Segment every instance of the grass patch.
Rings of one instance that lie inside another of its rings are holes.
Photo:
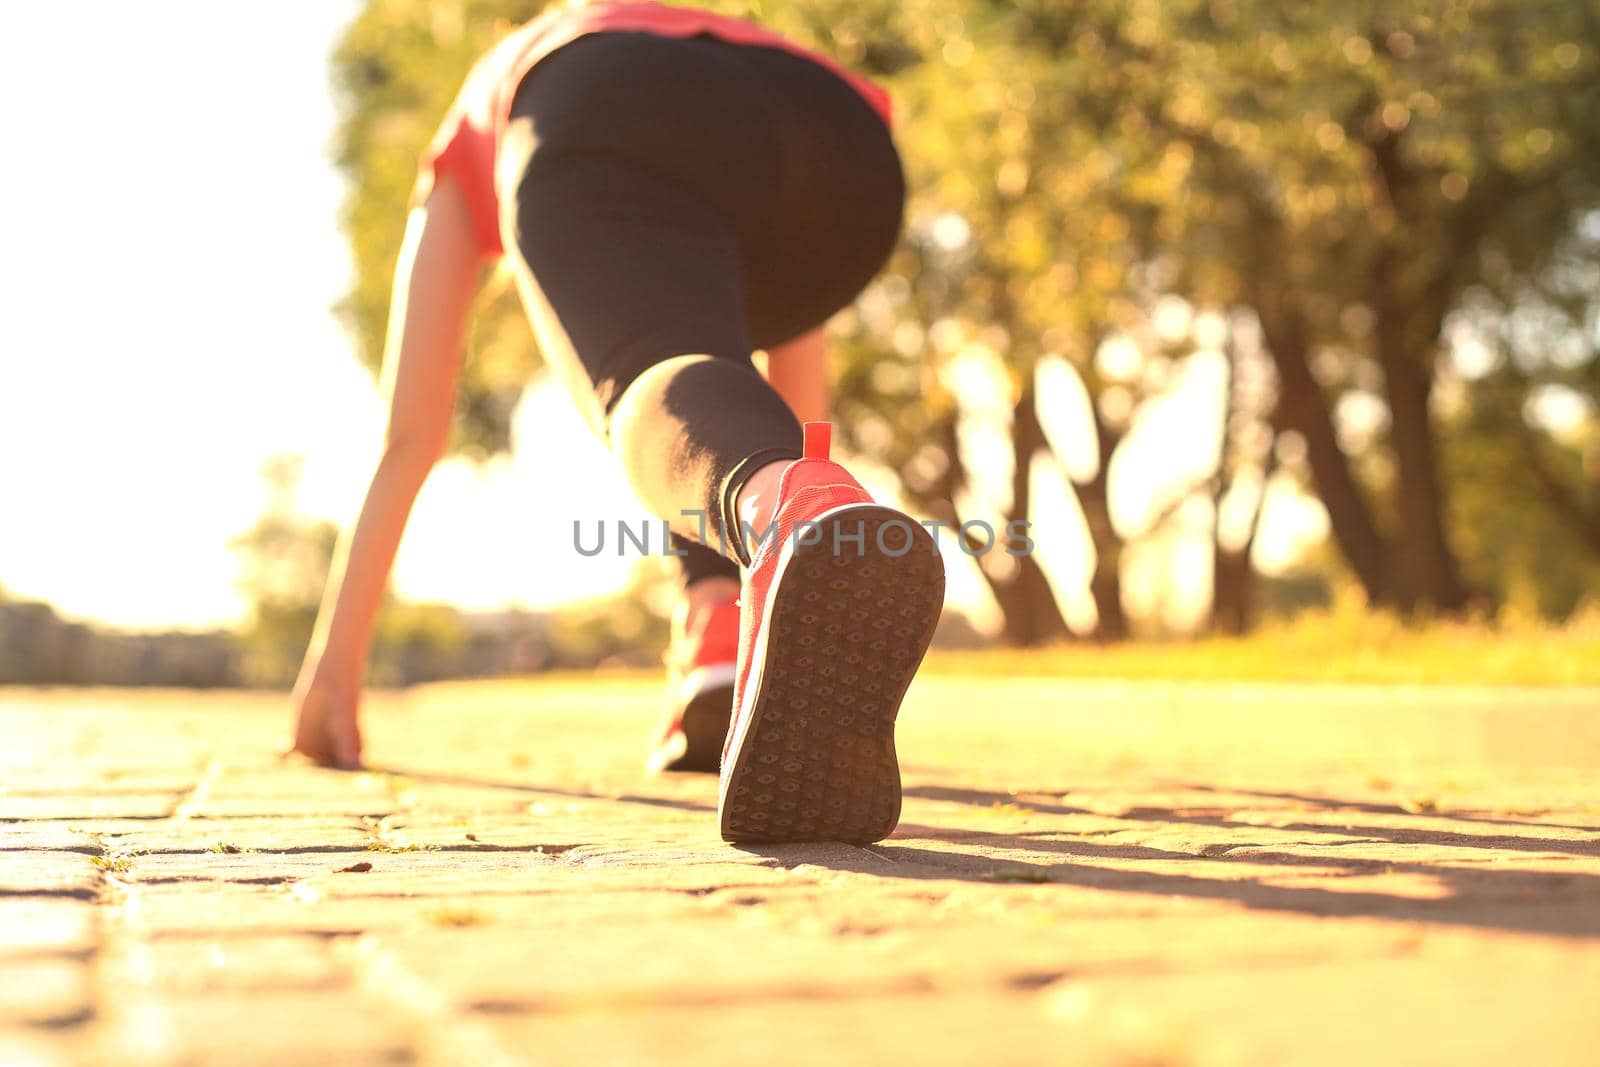
[[[366,851],[382,853],[406,853],[430,851],[434,850],[433,846],[411,843],[396,843],[377,841],[368,846]]]
[[[131,863],[128,858],[121,856],[110,856],[102,855],[91,857],[91,864],[98,869],[110,873],[120,874],[127,873],[131,870]]]
[[[1563,623],[1510,616],[1496,620],[1404,622],[1392,615],[1344,606],[1266,625],[1248,636],[1154,640],[1104,646],[1086,642],[1040,648],[934,652],[927,658],[926,673],[1099,679],[1327,683],[1600,686],[1600,604],[1594,604]]]

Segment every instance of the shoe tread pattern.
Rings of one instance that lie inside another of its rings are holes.
[[[878,528],[895,519],[900,525],[884,533],[885,543],[893,550],[904,544],[905,517],[885,507],[862,507],[824,524],[821,543],[796,549],[774,595],[766,655],[755,709],[723,799],[722,833],[729,841],[764,842],[829,840],[863,844],[887,837],[899,820],[901,788],[893,731],[900,704],[930,641],[944,601],[944,567],[925,528],[914,526],[911,550],[896,558],[876,549]],[[865,552],[858,554],[851,540],[837,553],[832,549],[834,523],[843,523],[844,534],[865,533]]]

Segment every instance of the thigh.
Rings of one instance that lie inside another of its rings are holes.
[[[642,371],[673,356],[699,354],[750,363],[751,347],[746,331],[737,239],[712,209],[689,192],[625,164],[599,159],[576,159],[528,173],[518,187],[515,204],[515,242],[509,249],[523,299],[545,359],[570,388],[592,424],[601,425],[624,390]]]
[[[770,230],[772,205],[779,182],[779,139],[764,81],[739,60],[738,48],[705,38],[682,39],[641,33],[614,32],[591,35],[566,45],[541,61],[518,88],[511,105],[512,125],[523,130],[530,149],[522,166],[528,176],[578,160],[605,160],[622,164],[685,191],[716,212],[741,242]]]
[[[674,356],[700,354],[749,363],[752,349],[745,310],[748,233],[769,230],[769,193],[775,181],[776,137],[744,68],[711,42],[603,33],[579,40],[544,59],[518,89],[496,162],[502,236],[543,355],[596,426],[602,426],[621,393],[644,370]]]
[[[764,82],[772,110],[782,177],[776,189],[768,229],[751,248],[746,265],[747,312],[753,341],[761,348],[791,339],[818,325],[852,301],[882,267],[899,239],[906,185],[898,153],[884,121],[852,86],[824,67],[802,57],[772,49],[743,47],[739,53]]]

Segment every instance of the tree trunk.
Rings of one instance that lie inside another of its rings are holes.
[[[1406,613],[1425,607],[1454,613],[1464,609],[1469,598],[1455,556],[1449,547],[1444,529],[1445,491],[1439,476],[1429,401],[1432,388],[1432,353],[1456,287],[1450,273],[1470,254],[1470,245],[1429,253],[1440,265],[1421,270],[1409,245],[1416,240],[1420,177],[1402,156],[1400,131],[1369,141],[1374,176],[1394,216],[1394,230],[1384,232],[1367,273],[1377,359],[1384,372],[1386,399],[1390,415],[1390,445],[1396,460],[1399,530],[1390,554],[1391,586]],[[1454,233],[1446,235],[1446,243],[1457,242],[1477,227],[1479,214],[1464,209]]]
[[[1251,559],[1265,504],[1267,488],[1276,466],[1269,456],[1262,477],[1262,494],[1256,505],[1245,542],[1238,550],[1223,547],[1220,527],[1221,503],[1227,491],[1226,483],[1216,497],[1216,523],[1213,542],[1213,581],[1212,628],[1218,632],[1235,635],[1244,634],[1254,625],[1258,584],[1258,576],[1254,570]]]
[[[1424,606],[1451,613],[1462,611],[1469,600],[1456,559],[1447,542],[1444,527],[1444,490],[1438,477],[1435,445],[1429,411],[1431,385],[1426,370],[1403,356],[1395,360],[1385,359],[1386,395],[1391,414],[1391,443],[1396,456],[1401,530],[1390,561],[1394,574],[1393,585],[1401,595],[1401,606],[1409,612]]]
[[[1070,633],[1045,573],[1031,554],[1014,558],[1018,566],[1010,583],[1017,611],[1008,613],[1007,637],[1016,645],[1037,645],[1067,639]],[[1032,459],[1038,452],[1049,448],[1039,421],[1035,394],[1031,384],[1022,390],[1013,412],[1011,433],[1014,461],[1011,510],[1006,517],[1007,524],[1028,517],[1030,510],[1029,469]],[[1013,614],[1018,622],[1014,630],[1010,622]],[[997,584],[990,578],[991,588]],[[1004,530],[996,532],[1003,538]]]
[[[1120,438],[1105,422],[1091,403],[1099,452],[1099,463],[1093,478],[1076,486],[1076,490],[1096,554],[1095,566],[1090,583],[1090,592],[1095,604],[1098,620],[1095,637],[1102,642],[1123,641],[1131,635],[1128,620],[1122,604],[1120,574],[1122,539],[1113,526],[1109,505],[1109,471],[1112,454]]]
[[[1248,545],[1241,551],[1230,551],[1214,543],[1213,560],[1213,596],[1211,622],[1214,632],[1232,635],[1240,635],[1248,631],[1254,620],[1256,585],[1256,576],[1250,561],[1250,549]]]
[[[1057,605],[1047,579],[1036,561],[1029,557],[1019,557],[1017,571],[1009,581],[999,581],[985,571],[985,576],[1002,612],[1002,630],[1004,643],[1018,647],[1034,647],[1064,641],[1072,636]]]
[[[1237,476],[1246,457],[1240,454],[1230,462],[1232,428],[1238,418],[1259,418],[1263,413],[1244,404],[1241,397],[1238,349],[1231,336],[1225,348],[1228,372],[1223,413],[1224,441],[1212,487],[1213,520],[1212,527],[1212,596],[1210,625],[1213,632],[1235,635],[1244,634],[1254,623],[1257,580],[1251,558],[1266,500],[1267,490],[1276,467],[1274,454],[1277,438],[1272,434],[1262,457],[1261,491],[1255,502],[1243,543],[1237,549],[1224,546],[1224,505],[1237,485]]]
[[[980,565],[980,569],[1002,615],[1002,640],[1010,646],[1031,647],[1067,640],[1072,636],[1044,572],[1032,555],[1015,557],[1016,567],[1003,578]],[[1013,504],[1006,522],[1027,516],[1028,499],[1026,471],[1030,458],[1041,447],[1046,447],[1033,402],[1033,395],[1030,389],[1018,403],[1012,434],[1018,473],[1013,485]],[[960,461],[953,414],[935,428],[939,443],[949,458],[946,476],[936,490],[937,499],[926,502],[934,516],[959,528],[962,520],[953,503],[956,492],[968,482],[968,474]],[[993,551],[1004,551],[1004,529],[996,531],[997,539]],[[974,537],[963,542],[974,551],[981,545]]]
[[[1328,512],[1332,534],[1372,605],[1393,603],[1395,598],[1387,563],[1388,549],[1374,522],[1366,500],[1339,445],[1329,405],[1310,369],[1310,354],[1304,331],[1293,312],[1266,308],[1258,300],[1256,309],[1279,382],[1279,395],[1272,421],[1276,431],[1294,430],[1305,440],[1314,489]]]

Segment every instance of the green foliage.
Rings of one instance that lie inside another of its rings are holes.
[[[242,563],[239,587],[251,606],[251,615],[240,638],[243,654],[240,679],[249,686],[284,686],[295,680],[311,637],[331,565],[338,533],[334,524],[308,519],[298,512],[293,498],[300,464],[294,457],[279,457],[268,463],[264,472],[274,491],[270,505],[254,527],[231,543]],[[444,605],[403,603],[387,597],[379,615],[373,642],[369,678],[375,685],[402,685],[474,672],[474,638],[457,610]]]
[[[840,324],[837,376],[846,443],[902,472],[915,493],[949,497],[956,406],[944,364],[974,341],[999,354],[1021,397],[1041,356],[1056,352],[1072,360],[1103,420],[1103,465],[1146,383],[1107,381],[1094,355],[1107,336],[1131,336],[1152,366],[1168,355],[1150,322],[1158,300],[1174,296],[1260,324],[1278,377],[1274,428],[1309,440],[1308,460],[1292,467],[1328,504],[1340,550],[1372,600],[1404,607],[1460,604],[1466,585],[1498,602],[1525,585],[1543,611],[1568,611],[1600,551],[1553,526],[1589,507],[1577,444],[1546,437],[1536,443],[1570,493],[1517,495],[1513,439],[1522,435],[1529,390],[1553,383],[1592,396],[1600,367],[1593,345],[1557,366],[1537,357],[1505,397],[1475,378],[1457,383],[1469,399],[1448,412],[1431,398],[1452,317],[1474,301],[1497,300],[1504,320],[1563,275],[1562,254],[1592,267],[1599,259],[1569,239],[1600,202],[1600,0],[1514,0],[1286,5],[1255,0],[703,0],[703,6],[749,16],[889,83],[911,187],[906,236],[884,274]],[[369,363],[380,353],[389,282],[416,160],[476,54],[541,4],[511,0],[373,0],[352,26],[334,59],[343,117],[337,157],[352,183],[345,219],[358,264],[347,312]],[[503,279],[490,279],[471,344],[458,446],[476,455],[506,447],[509,410],[537,359]],[[1593,287],[1567,286],[1573,336],[1593,322]]]
[[[459,613],[448,605],[404,603],[390,598],[381,610],[374,638],[369,675],[370,683],[376,685],[407,685],[460,675],[470,656],[473,636]]]
[[[540,0],[379,0],[368,5],[347,30],[332,59],[333,77],[341,119],[334,157],[352,184],[342,217],[355,262],[355,282],[340,310],[351,329],[363,361],[375,371],[381,361],[391,282],[419,160],[474,60],[513,26],[534,16],[546,5]],[[497,273],[484,288],[475,311],[459,404],[455,447],[468,455],[485,456],[509,448],[509,418],[523,386],[537,365],[537,354],[506,275]]]
[[[1565,618],[1600,588],[1600,556],[1572,526],[1553,513],[1551,493],[1577,492],[1587,482],[1592,497],[1598,483],[1584,471],[1578,448],[1549,447],[1527,424],[1524,412],[1525,390],[1500,376],[1475,384],[1468,409],[1447,425],[1447,468],[1458,488],[1454,503],[1459,542],[1469,577],[1490,601],[1548,617]],[[1535,463],[1555,467],[1551,474],[1573,489],[1554,489],[1533,472]]]
[[[286,684],[295,677],[311,635],[339,533],[332,523],[308,521],[296,508],[295,497],[301,470],[301,458],[280,454],[263,463],[262,474],[269,490],[269,503],[256,525],[229,543],[240,562],[238,588],[251,606],[251,615],[240,638],[242,652],[241,681],[254,685]]]

